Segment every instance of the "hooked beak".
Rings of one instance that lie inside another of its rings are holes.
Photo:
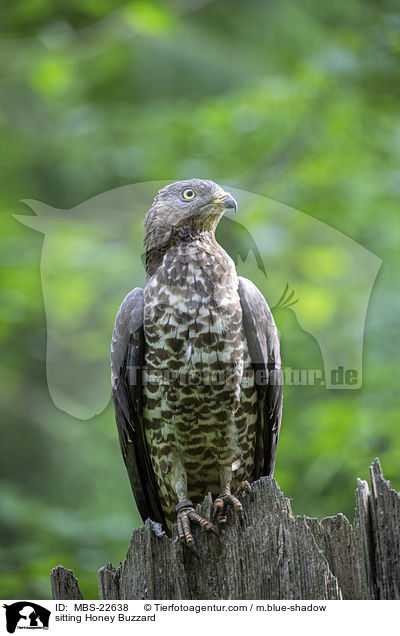
[[[213,201],[213,203],[216,203],[224,207],[224,209],[234,209],[235,213],[237,213],[237,208],[238,208],[236,200],[228,193],[222,193],[218,198]]]

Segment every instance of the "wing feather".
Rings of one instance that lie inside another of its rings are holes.
[[[152,466],[143,423],[142,408],[142,380],[141,371],[143,366],[145,341],[143,327],[143,289],[137,287],[126,296],[116,316],[111,345],[111,368],[112,394],[120,446],[134,496],[140,513],[144,521],[149,518],[162,524],[166,528],[165,519],[159,499],[156,479]]]
[[[282,414],[282,389],[283,381],[278,333],[272,314],[262,294],[252,282],[239,276],[239,294],[242,308],[244,329],[253,367],[256,372],[259,407],[254,479],[258,479],[262,475],[273,475]]]

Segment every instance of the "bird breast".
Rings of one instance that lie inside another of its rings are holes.
[[[243,355],[242,314],[238,290],[238,281],[233,261],[216,242],[203,244],[199,240],[189,244],[181,244],[170,248],[165,255],[161,265],[147,283],[144,295],[144,326],[146,346],[146,363],[157,369],[208,368],[221,369],[221,365],[239,365]]]

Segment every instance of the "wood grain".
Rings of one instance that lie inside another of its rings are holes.
[[[263,477],[252,485],[252,493],[242,496],[244,515],[243,522],[230,510],[226,526],[220,538],[194,527],[197,552],[192,552],[177,540],[175,526],[172,539],[162,532],[159,525],[147,520],[144,526],[134,530],[125,560],[116,570],[110,563],[103,566],[98,573],[99,599],[106,599],[299,599],[400,599],[400,497],[384,478],[378,458],[370,468],[371,488],[364,481],[358,480],[354,524],[350,523],[343,514],[318,520],[303,516],[293,517],[290,504],[274,479]],[[82,595],[77,582],[71,571],[58,566],[51,571],[53,599],[81,599]],[[212,501],[209,495],[198,508],[200,514],[209,520],[212,510]]]

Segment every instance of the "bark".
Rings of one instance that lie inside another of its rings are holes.
[[[358,480],[354,524],[350,523],[343,514],[318,520],[303,516],[293,517],[289,500],[285,498],[274,479],[264,477],[252,485],[252,494],[242,496],[244,522],[231,510],[221,538],[194,528],[197,553],[192,552],[177,540],[175,527],[172,539],[163,533],[158,525],[148,520],[143,527],[134,530],[125,560],[116,570],[110,563],[103,566],[98,573],[99,599],[324,599],[400,599],[400,498],[384,477],[377,458],[371,467],[371,491],[366,482]],[[59,566],[51,572],[53,599],[81,599],[82,595],[73,573]],[[198,509],[206,519],[212,515],[212,501],[209,495]]]

